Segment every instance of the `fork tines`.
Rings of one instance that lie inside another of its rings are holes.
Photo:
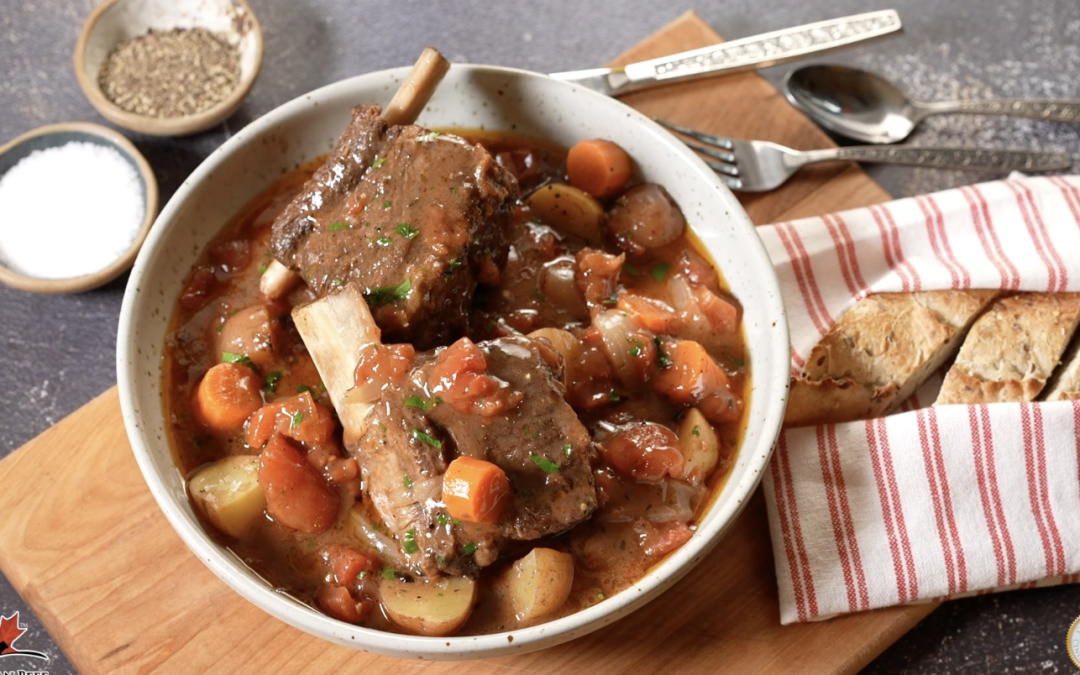
[[[658,118],[654,118],[655,122],[681,135],[695,140],[680,139],[689,147],[699,154],[719,160],[721,162],[716,162],[703,158],[706,164],[720,175],[721,180],[725,182],[729,188],[738,189],[742,187],[736,156],[732,151],[734,146],[732,140],[728,138],[705,133]]]

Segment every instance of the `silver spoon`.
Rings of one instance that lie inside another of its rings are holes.
[[[796,69],[789,74],[785,82],[786,95],[789,101],[820,125],[838,134],[867,143],[895,143],[904,140],[927,115],[961,113],[1006,115],[1053,121],[1080,123],[1080,100],[1004,100],[937,102],[922,102],[911,100],[891,82],[875,74],[849,67],[833,65],[813,65]]]

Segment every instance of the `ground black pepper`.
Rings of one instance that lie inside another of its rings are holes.
[[[187,116],[207,110],[226,98],[238,86],[240,78],[239,50],[223,38],[203,28],[160,31],[152,30],[146,35],[121,42],[108,56],[99,74],[99,84],[106,97],[124,110],[145,116],[166,118]]]

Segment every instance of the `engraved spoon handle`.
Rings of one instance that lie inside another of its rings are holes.
[[[998,100],[965,101],[930,103],[922,103],[918,105],[925,114],[946,114],[957,113],[1003,115],[1052,121],[1080,123],[1080,100],[1040,100],[1000,99]]]
[[[1009,150],[859,146],[852,146],[832,149],[805,152],[808,162],[836,160],[847,160],[872,163],[897,164],[953,169],[1006,173],[1014,171],[1037,172],[1063,170],[1071,167],[1071,158],[1068,154]]]

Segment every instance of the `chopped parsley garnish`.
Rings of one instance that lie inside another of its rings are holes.
[[[562,450],[565,456],[570,457],[572,450],[572,444],[567,443],[562,446]]]
[[[433,140],[439,137],[441,133],[436,131],[432,131],[422,135],[416,138],[417,142],[428,142]]]
[[[538,455],[530,454],[529,457],[532,462],[536,464],[539,468],[548,473],[555,473],[560,471],[560,467],[556,464],[548,459]]]
[[[407,475],[403,475],[403,483],[406,489],[410,489],[414,486],[414,481]]]
[[[741,368],[745,366],[745,362],[741,359],[735,358],[731,358],[730,360],[733,365],[738,368]]]
[[[383,208],[386,209],[390,208],[392,205],[392,201],[390,200],[384,200],[382,203]]]
[[[629,351],[630,356],[636,357],[640,355],[643,347],[642,343],[638,339],[633,339],[634,346]]]
[[[337,222],[329,225],[328,228],[329,231],[338,231],[348,229],[351,227],[346,223],[344,222]]]
[[[411,279],[406,279],[402,284],[395,286],[382,287],[374,289],[369,293],[364,296],[369,305],[380,305],[403,299],[407,296],[412,286]]]
[[[395,231],[403,237],[407,239],[411,239],[415,237],[419,234],[419,230],[415,229],[408,223],[401,223],[395,227]]]
[[[608,396],[609,400],[614,403],[618,403],[622,401],[622,397],[614,390],[611,390]]]
[[[202,439],[197,436],[192,436],[191,441],[192,445],[196,448],[202,447],[203,443]]]
[[[266,376],[265,381],[265,386],[266,390],[272,393],[276,392],[277,383],[282,376],[282,371],[273,371]]]
[[[368,570],[363,570],[358,573],[357,573],[356,577],[359,581],[365,578],[369,572]]]
[[[698,425],[695,425],[692,430],[692,435],[696,436],[700,436],[700,430]]]
[[[618,297],[614,294],[606,298],[601,301],[603,305],[608,306],[613,306],[617,305],[618,301]]]
[[[404,534],[402,547],[405,552],[409,554],[415,553],[420,549],[416,541],[416,536],[415,529],[409,529]]]
[[[383,157],[378,157],[372,164],[372,168],[378,168],[383,165],[387,158]]]
[[[474,554],[477,549],[477,545],[471,542],[464,545],[461,549],[461,553],[464,555],[470,555]]]
[[[623,265],[623,269],[628,273],[633,276],[640,276],[640,271],[634,266],[628,263]]]
[[[442,449],[442,441],[441,441],[418,429],[412,429],[412,435],[415,439],[438,449]]]
[[[394,569],[390,566],[382,567],[381,574],[382,578],[388,580],[393,580],[395,577]]]
[[[223,329],[224,324],[220,324],[216,327],[216,331],[219,333],[221,333]]]
[[[445,513],[441,513],[437,515],[437,520],[441,525],[445,525],[450,522],[449,517]]]
[[[291,426],[294,428],[299,426],[303,420],[303,414],[301,411],[297,411],[292,415],[291,422]]]
[[[389,246],[392,244],[392,240],[388,237],[382,236],[375,239],[375,243],[385,247],[385,246]]]
[[[606,596],[605,595],[604,593],[598,593],[596,596],[598,600],[604,600]]]
[[[298,385],[296,388],[298,393],[310,392],[311,388],[306,385]]]
[[[463,265],[462,261],[458,260],[459,259],[455,259],[450,261],[448,265],[449,267],[449,271],[455,271]]]
[[[222,358],[223,362],[233,364],[240,364],[248,367],[258,373],[258,369],[248,356],[231,352],[225,351],[222,354]]]
[[[259,266],[258,270],[260,275],[265,274],[266,270],[267,272],[268,266],[265,264]]]
[[[671,366],[672,362],[670,358],[661,348],[662,344],[661,340],[659,336],[654,336],[654,341],[657,351],[657,360],[658,366],[662,369]]]
[[[437,396],[430,400],[419,396],[410,396],[404,403],[405,406],[420,409],[426,411],[431,409],[437,405],[443,403],[442,399]]]
[[[666,263],[660,263],[654,267],[651,276],[657,281],[662,281],[665,277],[670,265]]]

